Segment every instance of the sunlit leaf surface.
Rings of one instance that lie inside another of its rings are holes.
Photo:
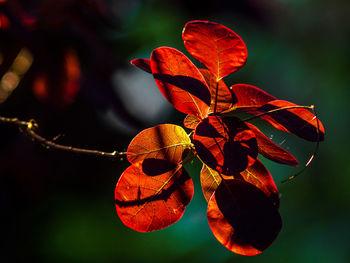
[[[235,102],[234,107],[237,108],[242,108],[259,107],[269,102],[270,101],[277,99],[264,91],[254,86],[249,85],[245,84],[236,84],[230,87],[230,88],[233,93],[233,101]]]
[[[189,129],[195,129],[197,125],[198,125],[201,120],[196,117],[191,115],[187,115],[184,120],[184,126]]]
[[[196,59],[202,63],[215,75],[218,80],[237,70],[245,64],[247,57],[247,49],[242,39],[234,32],[230,29],[222,25],[213,22],[201,21],[191,21],[186,24],[183,31],[183,38],[185,46],[189,53]]]
[[[210,104],[210,91],[203,76],[194,64],[182,53],[176,49],[165,47],[161,47],[154,50],[151,55],[151,69],[155,80],[159,88],[164,96],[174,107],[180,111],[197,117],[202,119],[207,116]]]
[[[202,190],[204,197],[208,202],[210,198],[212,194],[213,194],[220,184],[222,180],[219,173],[203,164],[202,170],[201,170],[200,174],[200,178]],[[220,175],[223,176],[225,175]],[[232,176],[231,179],[233,178]]]
[[[163,124],[150,128],[146,129],[137,134],[132,141],[131,141],[127,150],[127,158],[131,163],[135,163],[144,159],[149,158],[153,158],[167,160],[172,163],[176,164],[182,161],[187,154],[187,150],[191,145],[190,139],[182,127],[176,125],[170,124]]]
[[[288,132],[293,133],[300,137],[309,141],[320,141],[324,140],[324,135],[325,131],[322,124],[318,119],[318,124],[319,132],[317,132],[317,119],[315,115],[308,110],[303,108],[295,108],[293,109],[289,109],[276,111],[268,114],[261,117],[260,118],[268,122],[277,129]],[[285,107],[298,106],[295,104],[287,101],[279,100],[271,101],[258,109],[256,113],[264,113],[273,110],[279,109]]]
[[[150,60],[148,59],[139,58],[132,60],[130,63],[135,66],[149,73],[152,73],[150,65]]]
[[[282,224],[280,216],[277,209],[266,195],[261,190],[249,183],[239,180],[225,180],[217,189],[208,202],[207,216],[210,227],[214,235],[220,243],[233,252],[238,254],[250,256],[259,254],[269,246],[276,238],[281,228]]]
[[[164,160],[153,159],[150,165],[147,164],[148,159],[134,164],[128,167],[121,176],[116,186],[115,192],[116,208],[119,217],[125,225],[137,231],[146,232],[162,229],[176,222],[182,217],[185,207],[190,201],[193,195],[193,184],[192,180],[184,169]]]
[[[257,140],[259,153],[263,155],[266,158],[279,163],[294,166],[298,166],[298,162],[293,155],[288,152],[278,145],[276,144],[267,137],[255,126],[249,123],[246,123],[249,128],[254,132]]]
[[[232,175],[241,172],[250,166],[255,162],[258,152],[257,142],[254,134],[240,119],[233,117],[221,118],[218,116],[210,116],[205,119],[196,127],[193,139],[194,146],[201,160],[209,167],[225,175]]]
[[[226,85],[223,80],[221,80],[217,81],[215,75],[213,74],[208,70],[204,69],[200,69],[200,71],[204,77],[211,92],[211,103],[209,112],[221,112],[228,109],[232,107],[233,103],[232,96],[230,91]]]

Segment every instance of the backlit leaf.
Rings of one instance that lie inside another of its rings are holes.
[[[222,178],[226,180],[232,179],[243,180],[255,186],[261,190],[269,197],[273,204],[277,207],[279,206],[279,200],[278,191],[276,186],[272,177],[260,160],[256,160],[256,162],[250,167],[243,171],[232,176],[221,175],[216,171],[208,167],[204,164],[202,169],[200,175],[201,184],[203,193],[206,200],[209,201],[211,196],[222,182]]]
[[[233,93],[233,99],[235,102],[234,107],[237,108],[242,108],[259,107],[271,101],[277,99],[264,91],[254,86],[243,84],[237,84],[230,87],[230,88]]]
[[[203,76],[194,64],[182,53],[176,49],[165,47],[161,47],[154,50],[151,55],[151,69],[155,80],[160,90],[165,97],[174,107],[180,111],[197,117],[201,119],[205,118],[207,116],[210,104],[210,91]]]
[[[150,65],[150,60],[148,59],[139,58],[132,60],[130,63],[135,66],[149,73],[152,73]]]
[[[204,196],[207,201],[208,202],[211,196],[215,191],[218,187],[222,181],[221,176],[228,179],[232,179],[234,177],[230,176],[220,175],[218,172],[210,168],[204,164],[203,165],[202,169],[200,173],[200,178],[202,190]]]
[[[228,109],[232,107],[233,103],[232,96],[230,91],[226,85],[223,80],[221,80],[217,81],[215,75],[209,72],[211,71],[204,69],[200,69],[200,71],[204,77],[211,92],[211,103],[209,112],[221,112]]]
[[[282,226],[281,218],[276,207],[272,203],[270,199],[259,189],[251,184],[240,180],[232,179],[234,180],[225,180],[218,188],[209,200],[208,205],[207,214],[209,225],[214,235],[219,242],[231,251],[238,254],[250,256],[259,254],[269,246],[276,238]]]
[[[185,25],[182,36],[184,41],[185,46],[189,53],[196,59],[202,63],[215,75],[218,80],[237,70],[245,64],[247,57],[247,49],[242,39],[234,32],[230,29],[222,25],[213,22],[203,21],[191,21]]]
[[[249,128],[254,132],[257,140],[258,148],[259,153],[263,155],[266,158],[279,163],[294,166],[298,166],[298,162],[293,155],[288,152],[265,136],[257,127],[249,123],[246,123]]]
[[[182,161],[191,145],[190,139],[183,128],[179,126],[171,124],[163,124],[150,128],[146,129],[137,134],[134,138],[130,143],[127,150],[127,158],[131,163],[135,163],[144,159],[149,158],[163,159],[176,164]]]
[[[240,172],[251,166],[255,162],[258,152],[257,142],[254,134],[242,121],[235,117],[220,118],[219,116],[209,116],[209,117],[201,121],[196,128],[193,137],[193,142],[198,155],[205,164],[211,168],[225,175],[232,175]]]
[[[319,133],[317,131],[317,125],[316,116],[308,110],[303,108],[295,108],[293,109],[289,109],[276,111],[260,117],[262,119],[269,123],[277,129],[288,132],[293,133],[300,137],[309,141],[323,141],[325,131],[322,124],[318,119]],[[256,113],[264,113],[273,110],[279,109],[284,107],[299,106],[295,104],[287,101],[279,100],[274,100],[257,109]]]
[[[241,175],[243,180],[253,185],[258,188],[265,193],[267,197],[271,200],[273,205],[278,208],[279,206],[279,197],[277,188],[273,179],[271,175],[261,161],[257,159],[255,163],[244,171],[239,174]],[[235,178],[240,178],[237,176],[235,176]]]
[[[144,166],[147,159],[134,164],[128,167],[121,176],[116,186],[115,193],[116,206],[117,214],[125,225],[137,231],[146,232],[162,229],[176,222],[182,217],[185,207],[190,201],[193,195],[193,184],[192,180],[181,166],[174,168],[174,164],[163,160],[158,160],[154,159],[155,163],[151,165],[145,170]],[[160,161],[162,169],[160,171],[156,163]],[[146,171],[148,169],[152,169],[146,173]]]
[[[195,129],[197,125],[198,125],[201,120],[196,117],[191,115],[187,115],[184,120],[184,126],[189,129]]]

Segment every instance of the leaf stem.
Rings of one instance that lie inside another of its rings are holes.
[[[17,126],[21,132],[25,133],[30,136],[33,141],[37,141],[44,147],[48,149],[55,149],[82,154],[94,156],[101,156],[111,158],[119,158],[127,153],[125,152],[120,152],[116,151],[110,152],[105,152],[97,150],[86,149],[69,146],[58,144],[54,142],[55,138],[53,140],[49,140],[39,135],[36,130],[39,126],[35,120],[25,121],[20,120],[17,118],[7,118],[0,115],[0,123],[6,123],[11,124]]]
[[[218,91],[219,86],[219,82],[217,80],[216,84],[215,95],[214,107],[214,111],[212,112],[216,113],[217,105]]]

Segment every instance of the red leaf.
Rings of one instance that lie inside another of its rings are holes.
[[[185,151],[191,147],[191,141],[183,128],[179,126],[171,124],[163,124],[150,128],[146,129],[137,134],[134,138],[130,143],[127,150],[127,158],[131,163],[135,163],[144,159],[149,158],[154,158],[166,160],[176,164],[182,161],[189,151]]]
[[[116,206],[117,214],[125,225],[137,231],[146,232],[162,229],[176,222],[182,217],[185,207],[190,201],[193,195],[193,184],[192,180],[184,169],[180,166],[174,169],[174,165],[164,160],[152,159],[161,163],[162,171],[154,163],[145,169],[145,163],[147,159],[130,166],[126,169],[120,178],[116,186],[115,193]],[[151,173],[145,173],[146,169],[156,169]]]
[[[211,116],[201,121],[196,128],[193,138],[193,142],[198,155],[205,164],[211,168],[225,175],[233,175],[244,170],[255,162],[258,152],[256,139],[254,134],[242,121],[235,117],[230,117],[221,119],[219,116]]]
[[[259,153],[263,155],[266,158],[279,163],[294,166],[298,166],[298,162],[293,155],[276,144],[267,137],[255,126],[249,123],[245,123],[255,134],[257,140]]]
[[[213,22],[201,21],[191,21],[185,25],[182,36],[184,41],[185,46],[189,53],[196,59],[202,63],[215,75],[218,80],[239,69],[245,64],[247,57],[247,50],[243,41],[235,32],[224,26]]]
[[[242,108],[259,107],[271,101],[277,99],[264,91],[254,86],[243,84],[237,84],[232,86],[230,88],[234,95],[233,101],[236,102],[234,105],[235,108]]]
[[[202,169],[200,175],[201,184],[203,193],[206,200],[209,201],[210,197],[216,190],[222,182],[222,178],[225,180],[236,179],[243,180],[255,186],[264,192],[270,199],[274,205],[274,206],[279,207],[279,197],[277,188],[272,177],[261,161],[257,160],[253,165],[242,172],[238,174],[233,175],[233,177],[229,176],[221,175],[214,170],[208,167],[204,164]]]
[[[262,119],[266,121],[277,129],[288,132],[293,133],[298,136],[309,141],[323,141],[325,131],[322,124],[318,119],[319,131],[319,135],[317,132],[317,125],[316,116],[312,113],[306,109],[302,108],[295,108],[289,109],[276,111],[260,117]],[[279,100],[275,100],[266,104],[258,109],[255,114],[261,113],[265,113],[269,111],[279,109],[284,107],[299,106],[295,104],[287,101]]]
[[[234,253],[250,256],[259,254],[271,244],[277,236],[282,226],[281,218],[276,207],[272,203],[263,192],[253,185],[240,180],[225,180],[218,188],[209,200],[207,214],[210,227],[214,235],[219,242]]]
[[[147,72],[152,74],[151,68],[150,65],[150,60],[148,59],[139,58],[132,60],[130,63],[135,66]]]
[[[266,194],[272,202],[272,203],[277,209],[279,206],[279,196],[277,188],[273,179],[271,175],[261,161],[257,159],[255,163],[244,171],[239,174],[241,175],[243,180],[253,185],[258,188]],[[238,176],[234,177],[238,179]]]
[[[191,115],[187,115],[184,120],[184,126],[189,129],[195,129],[197,125],[198,125],[201,120],[196,117]]]
[[[226,85],[223,80],[219,80],[218,83],[214,74],[210,73],[210,71],[205,69],[200,69],[200,71],[204,77],[211,92],[211,103],[209,112],[215,112],[213,113],[221,112],[228,109],[232,107],[233,102],[232,100],[232,96],[230,91]]]
[[[161,47],[154,50],[151,55],[151,68],[156,82],[162,93],[173,106],[180,111],[197,117],[201,119],[206,118],[210,104],[210,92],[203,76],[192,62],[182,53],[176,49],[165,47]]]

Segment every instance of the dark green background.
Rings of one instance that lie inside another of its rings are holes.
[[[275,242],[259,256],[245,257],[233,254],[217,242],[209,228],[206,217],[206,205],[199,183],[200,164],[196,161],[186,166],[195,183],[195,195],[180,221],[164,230],[151,233],[138,233],[125,227],[117,217],[114,206],[114,188],[119,176],[128,165],[127,161],[114,161],[45,149],[32,142],[13,127],[0,124],[0,192],[2,217],[6,223],[1,224],[2,242],[0,257],[5,262],[267,262],[299,262],[350,262],[350,194],[349,121],[348,108],[349,104],[350,30],[348,1],[314,0],[184,1],[83,1],[10,1],[41,22],[38,31],[23,30],[10,4],[0,4],[2,12],[10,17],[12,27],[7,31],[0,31],[0,51],[6,60],[8,54],[15,53],[24,45],[34,54],[34,63],[15,91],[0,107],[0,115],[25,119],[35,118],[40,124],[40,133],[50,139],[60,133],[66,135],[58,141],[63,144],[108,151],[125,150],[129,142],[137,132],[159,123],[172,123],[181,125],[184,114],[167,107],[169,114],[146,119],[136,111],[138,106],[132,99],[123,100],[118,81],[113,81],[115,75],[125,76],[124,82],[136,83],[127,75],[139,71],[128,63],[135,57],[148,57],[153,49],[160,46],[175,47],[188,55],[182,43],[181,32],[186,22],[197,19],[214,21],[223,24],[238,33],[246,43],[248,50],[248,61],[242,69],[225,79],[227,84],[244,83],[258,86],[274,96],[302,105],[314,104],[326,131],[326,136],[311,166],[294,181],[282,185],[281,181],[299,170],[263,160],[275,179],[281,195],[281,212],[283,227]],[[81,89],[74,103],[68,107],[58,110],[37,100],[30,89],[34,78],[42,70],[50,72],[50,63],[56,63],[52,58],[62,46],[77,49],[82,71]],[[314,144],[275,131],[266,125],[263,129],[279,143],[286,137],[285,144],[303,165],[313,151]],[[124,126],[113,126],[104,117],[111,110],[121,120]],[[143,88],[142,83],[131,87],[136,98]],[[60,2],[64,7],[54,7],[50,12],[43,10],[42,5],[51,6]],[[64,23],[55,28],[54,22],[62,18]],[[153,93],[160,93],[154,83]],[[153,78],[142,72],[144,78]]]

